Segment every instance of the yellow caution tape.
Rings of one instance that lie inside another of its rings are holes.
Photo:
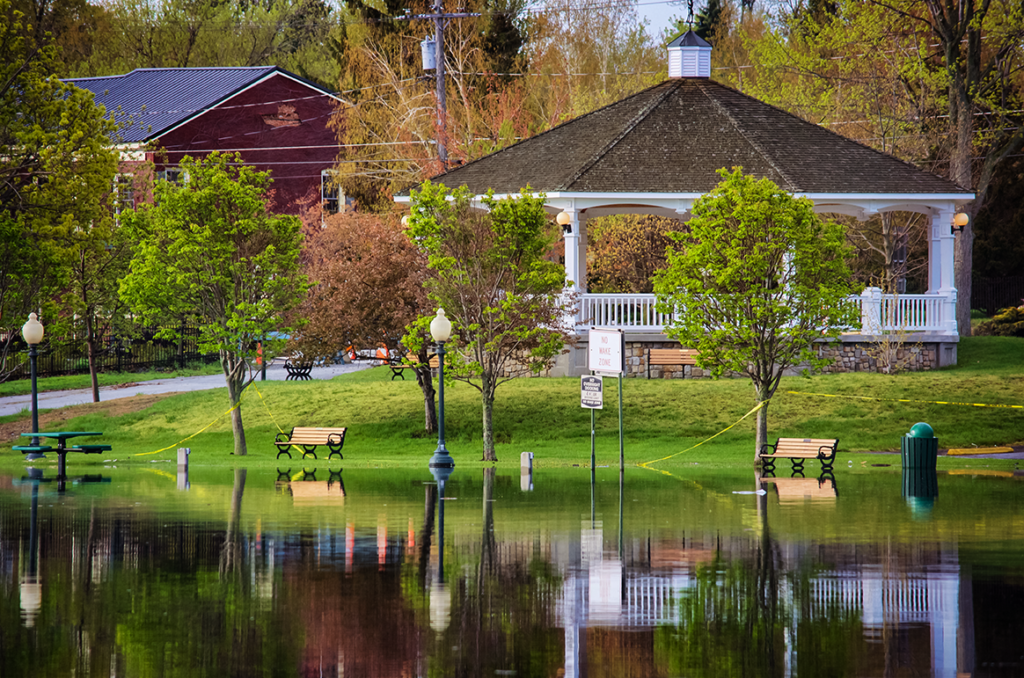
[[[284,434],[284,431],[277,422],[262,394],[255,385],[255,382],[252,382],[252,386],[259,397],[272,421],[278,429],[280,433]],[[293,444],[291,447],[304,456],[304,450],[298,446]]]
[[[949,401],[935,401],[908,399],[892,399],[863,396],[814,393],[791,391],[786,391],[787,394],[819,397],[856,399],[867,400],[882,402],[893,402],[948,405],[997,408],[1024,409],[1024,405],[1013,405],[991,404],[959,402]]]
[[[193,434],[171,445],[152,452],[144,453],[138,453],[133,456],[146,456],[156,454],[176,447],[200,434],[221,420],[225,416],[229,414],[240,406],[245,393],[244,390],[237,403],[201,429]]]
[[[648,468],[648,465],[669,459],[694,449],[719,436],[728,431],[753,414],[763,407],[767,405],[769,401],[762,401],[731,425],[721,431],[698,443],[688,448],[674,454],[655,460],[642,463],[638,465],[643,468]]]
[[[959,469],[955,470],[950,470],[948,475],[994,476],[999,477],[1014,477],[1014,473],[1009,471],[1003,471],[987,469]]]
[[[279,432],[284,433],[283,429],[279,425],[273,415],[267,403],[262,394],[258,389],[255,384],[255,382],[252,382],[252,386],[255,391],[259,397],[265,408],[268,414],[276,427],[278,428]]]

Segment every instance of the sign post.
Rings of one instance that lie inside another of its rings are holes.
[[[591,419],[591,469],[593,477],[596,460],[595,455],[595,438],[596,434],[595,417],[595,409],[603,409],[603,381],[601,376],[581,376],[581,407],[590,409]]]
[[[623,331],[619,329],[612,329],[591,327],[589,332],[588,349],[588,368],[595,373],[618,377],[619,413],[619,432],[620,474],[624,469],[624,446],[623,423],[622,380],[625,369],[625,340]],[[593,462],[593,446],[594,430],[592,409],[592,464]]]

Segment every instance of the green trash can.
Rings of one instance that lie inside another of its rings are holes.
[[[938,441],[934,434],[932,427],[926,423],[919,422],[912,427],[909,433],[902,438],[901,451],[901,459],[903,468],[929,470],[934,472],[936,468]]]

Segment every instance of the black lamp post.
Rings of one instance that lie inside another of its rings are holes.
[[[22,335],[29,348],[31,388],[31,403],[32,433],[38,433],[37,374],[36,369],[37,345],[42,341],[44,334],[44,326],[39,322],[35,313],[30,313],[28,321],[22,326]],[[25,457],[29,460],[44,458],[44,455],[37,453],[31,453]],[[39,444],[39,438],[34,436],[31,440],[31,445],[35,446]]]
[[[429,468],[454,468],[454,461],[445,446],[444,427],[444,344],[451,336],[451,323],[445,316],[444,309],[438,309],[436,316],[430,323],[430,330],[432,337],[437,344],[437,352],[439,363],[439,415],[438,419],[439,431],[438,446],[429,462]]]

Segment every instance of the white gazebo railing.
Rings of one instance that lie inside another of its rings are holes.
[[[866,336],[897,332],[924,332],[955,336],[957,332],[955,316],[956,295],[954,290],[950,294],[884,295],[879,288],[866,288],[862,294],[850,298],[860,311],[861,327],[855,329]],[[581,300],[580,324],[583,332],[590,326],[615,327],[636,333],[659,332],[672,320],[672,314],[659,312],[656,308],[656,297],[652,294],[599,294],[583,293]]]
[[[661,332],[666,324],[670,322],[672,314],[657,312],[656,307],[656,297],[652,294],[587,294],[582,294],[580,319],[586,326],[615,327],[637,332]]]

